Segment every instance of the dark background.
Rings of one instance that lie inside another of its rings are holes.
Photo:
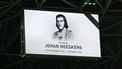
[[[122,69],[122,65],[121,67],[122,61],[122,36],[122,0],[0,0],[0,69]],[[102,55],[101,59],[93,60],[87,60],[82,58],[78,59],[72,58],[66,59],[62,57],[61,59],[57,58],[51,58],[47,56],[45,57],[40,57],[24,56],[23,50],[24,42],[24,41],[20,39],[23,39],[21,30],[23,30],[23,25],[22,27],[23,21],[23,9],[25,8],[29,9],[48,10],[60,11],[69,12],[88,13],[100,14],[100,19],[101,41],[101,45]],[[95,5],[91,4],[88,3],[95,3]]]

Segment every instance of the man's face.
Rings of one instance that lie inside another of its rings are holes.
[[[63,17],[58,17],[57,20],[57,24],[59,28],[59,29],[63,29],[64,27],[65,22]]]

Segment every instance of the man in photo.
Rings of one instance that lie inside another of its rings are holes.
[[[54,38],[60,40],[67,40],[71,38],[72,36],[72,31],[67,29],[69,28],[67,27],[69,27],[67,23],[66,17],[64,15],[60,14],[59,13],[56,17],[56,26],[58,30],[54,33]]]

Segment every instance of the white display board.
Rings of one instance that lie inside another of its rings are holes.
[[[90,57],[101,57],[100,40],[100,35],[99,30],[84,14],[78,13],[60,12],[49,11],[31,10],[24,10],[24,17],[25,35],[25,53],[28,54],[48,55],[54,55],[69,56],[73,56]],[[92,17],[99,23],[98,15],[96,14],[91,14]]]

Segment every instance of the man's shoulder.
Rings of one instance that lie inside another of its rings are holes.
[[[72,33],[72,30],[67,30],[68,33]]]
[[[67,30],[67,35],[71,35],[70,36],[72,35],[72,30]]]

